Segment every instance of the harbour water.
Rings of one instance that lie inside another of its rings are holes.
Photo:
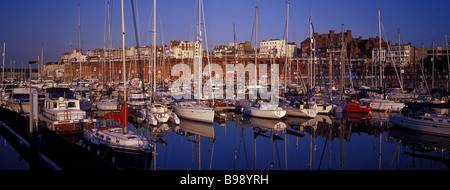
[[[394,126],[387,121],[388,114],[381,112],[372,112],[368,115],[319,115],[314,119],[288,117],[283,120],[271,120],[245,116],[230,112],[226,122],[220,123],[207,124],[184,120],[177,126],[166,124],[156,127],[148,127],[141,124],[134,124],[136,133],[144,135],[153,140],[156,154],[151,161],[150,167],[140,169],[159,170],[326,170],[450,170],[450,138],[424,134],[416,132],[404,130]],[[27,162],[0,134],[0,170],[25,170],[32,169]],[[83,145],[79,138],[71,136],[73,143]],[[103,157],[107,161],[113,161]]]

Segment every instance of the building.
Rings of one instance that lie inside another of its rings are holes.
[[[383,62],[388,64],[388,66],[392,66],[391,65],[396,63],[397,67],[400,62],[402,66],[414,64],[416,63],[415,50],[415,48],[410,44],[412,43],[404,44],[400,45],[400,52],[399,49],[399,45],[397,44],[391,45],[390,42],[388,43],[382,43],[381,60]],[[379,62],[378,52],[379,48],[380,47],[374,47],[372,51],[372,61],[375,62]],[[387,48],[387,52],[386,54],[386,50]]]
[[[286,40],[274,39],[270,39],[272,40],[266,41],[264,40],[260,42],[260,49],[259,54],[258,52],[259,57],[266,58],[273,57],[277,58],[286,57]],[[292,58],[292,57],[296,56],[297,50],[297,46],[294,41],[293,43],[288,43],[287,48],[288,46],[288,57]]]
[[[433,48],[434,50],[434,56],[437,57],[446,57],[447,55],[447,47],[425,47],[423,48],[415,48],[415,52],[417,56],[416,56],[418,60],[421,60],[428,57],[432,57],[433,55]],[[449,55],[450,53],[450,48],[449,50]]]
[[[194,56],[194,50],[193,52],[194,44],[191,42],[175,40],[172,40],[169,46],[170,46],[169,51],[169,57],[171,58],[180,59],[193,58]]]
[[[64,63],[77,62],[84,62],[88,60],[88,56],[87,55],[83,55],[81,49],[77,49],[79,48],[75,49],[74,48],[73,52],[68,52],[64,53],[61,57],[61,61]]]
[[[351,30],[348,30],[342,34],[342,31],[341,33],[337,33],[336,34],[334,30],[329,30],[329,34],[320,34],[320,35],[316,32],[314,32],[313,36],[315,40],[315,44],[313,44],[313,46],[317,45],[321,56],[324,57],[329,57],[328,52],[340,53],[342,48],[342,35],[344,35],[344,41],[345,45],[346,45],[352,41],[353,41]],[[311,40],[308,36],[304,41],[301,42],[301,56],[304,57],[310,56],[309,55],[311,51],[310,47],[311,41]],[[313,47],[313,51],[317,48]]]

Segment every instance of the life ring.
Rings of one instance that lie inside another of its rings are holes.
[[[386,109],[385,112],[386,113],[390,113],[390,109]]]
[[[444,101],[446,100],[446,97],[442,97],[441,100]]]

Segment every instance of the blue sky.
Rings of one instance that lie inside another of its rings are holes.
[[[299,0],[290,0],[289,33],[289,41],[299,42],[308,37],[308,20],[311,15],[315,29],[320,34],[333,30],[340,32],[342,23],[345,30],[351,30],[354,38],[361,36],[365,38],[378,36],[377,8],[381,10],[381,17],[387,39],[398,43],[397,28],[401,30],[401,43],[410,42],[418,48],[423,41],[426,46],[431,46],[432,40],[436,41],[436,46],[445,46],[444,34],[450,35],[450,1],[446,0],[380,0],[376,1],[358,0],[337,1],[333,0],[317,0],[313,1]],[[15,0],[0,2],[0,42],[6,41],[6,67],[9,67],[9,60],[15,60],[17,64],[34,60],[41,54],[41,44],[44,43],[44,62],[59,60],[62,53],[69,51],[69,45],[71,41],[73,49],[78,47],[78,3],[81,8],[81,28],[83,52],[104,47],[105,31],[105,23],[107,0]],[[208,41],[209,45],[227,44],[233,41],[233,24],[236,24],[237,42],[251,41],[255,10],[255,6],[259,6],[259,18],[258,41],[279,38],[284,38],[287,0],[204,0]],[[158,0],[158,27],[158,44],[167,44],[172,40],[190,40],[195,32],[195,26],[190,24],[197,21],[196,0]],[[136,0],[138,16],[140,45],[151,44],[151,37],[153,8],[153,0]],[[112,5],[112,47],[117,48],[121,47],[121,35],[120,0],[110,0]],[[126,47],[135,46],[135,39],[130,4],[130,0],[125,0],[126,34]]]

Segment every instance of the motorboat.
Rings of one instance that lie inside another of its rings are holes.
[[[343,111],[346,112],[352,112],[369,113],[372,109],[373,108],[369,106],[371,105],[366,103],[361,103],[363,104],[354,101],[350,101],[344,106]]]
[[[7,103],[11,110],[22,114],[28,114],[30,111],[30,88],[15,88],[11,90],[10,96],[7,101]],[[37,90],[33,88],[32,91],[36,91]]]
[[[129,107],[132,109],[142,109],[146,107],[149,103],[150,101],[150,97],[146,94],[142,92],[138,92],[134,91],[136,92],[131,92],[127,94],[128,101],[127,102],[128,107]]]
[[[88,129],[94,128],[95,124],[98,121],[87,116],[85,111],[81,110],[79,100],[72,98],[66,98],[64,95],[60,96],[54,95],[56,94],[47,93],[45,100],[44,105],[39,114],[38,117],[42,124],[48,128],[53,131],[65,133],[68,132],[81,132]]]
[[[99,100],[95,103],[98,110],[105,111],[118,110],[119,102],[115,99],[105,98],[107,99],[101,99]]]

